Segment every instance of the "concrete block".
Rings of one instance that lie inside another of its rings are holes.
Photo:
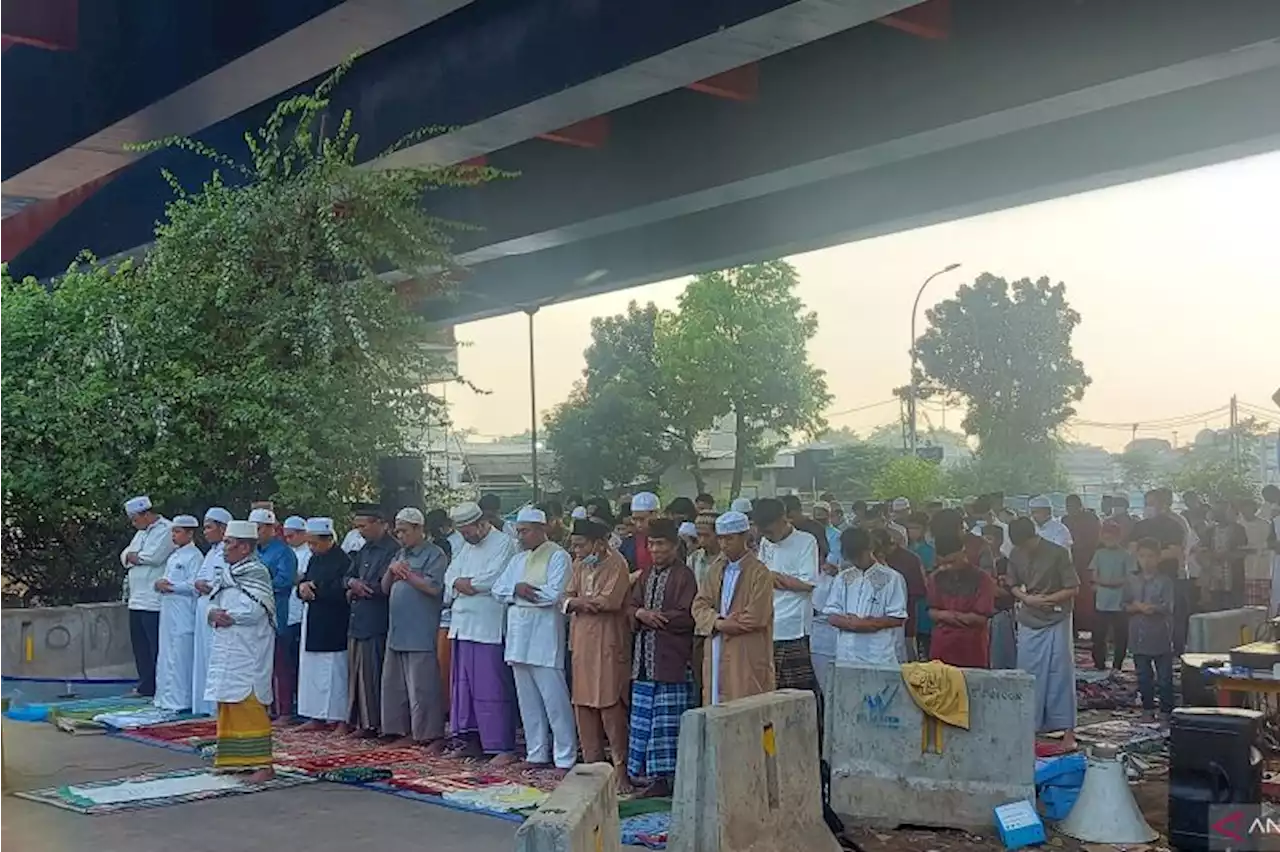
[[[1246,607],[1242,608],[1197,614],[1190,616],[1186,651],[1196,653],[1224,653],[1235,647],[1255,641],[1258,628],[1267,620],[1267,609],[1263,607]]]
[[[517,831],[515,845],[516,852],[621,852],[621,843],[617,799],[613,768],[608,762],[576,765],[546,801]]]
[[[941,753],[937,753],[936,741],[925,743],[925,715],[911,699],[898,667],[866,667],[837,663],[831,673],[826,701],[825,750],[831,769],[831,808],[844,819],[887,827],[918,825],[991,831],[993,808],[1011,801],[1034,798],[1034,676],[1020,671],[965,669],[971,724],[970,731],[943,725]]]
[[[128,609],[124,602],[79,604],[75,608],[81,611],[84,625],[84,671],[87,678],[132,678],[137,676],[130,640]]]
[[[840,846],[823,821],[815,697],[808,691],[782,690],[685,712],[682,718],[668,847],[673,852],[787,852],[799,848],[811,852],[837,852]]]
[[[56,607],[49,608],[3,610],[0,632],[0,645],[3,649],[2,665],[4,673],[9,676],[84,679],[84,625],[82,612],[77,607]]]

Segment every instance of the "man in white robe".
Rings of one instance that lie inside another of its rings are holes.
[[[203,555],[194,543],[195,532],[200,526],[199,520],[190,515],[178,515],[172,521],[171,537],[176,548],[167,559],[164,576],[155,582],[154,587],[161,597],[159,633],[159,652],[157,660],[155,706],[163,710],[178,711],[189,710],[192,705],[193,668],[196,601],[197,593],[194,584],[203,561]]]
[[[150,497],[143,495],[132,498],[125,503],[125,509],[136,532],[131,542],[120,554],[121,565],[127,570],[124,586],[129,615],[130,640],[139,680],[135,693],[140,696],[153,697],[155,693],[155,681],[159,642],[160,595],[155,588],[156,581],[162,577],[168,557],[174,548],[169,521],[154,511]]]
[[[257,556],[258,527],[254,522],[233,520],[228,524],[224,550],[226,558],[212,592],[208,620],[215,629],[205,698],[217,704],[218,748],[214,760],[215,772],[249,771],[246,783],[262,783],[274,777],[272,758],[272,729],[267,709],[273,700],[272,681],[276,634],[275,596],[270,572]]]
[[[204,556],[194,584],[197,596],[195,606],[195,630],[193,646],[192,683],[192,713],[198,715],[211,715],[216,709],[215,705],[205,699],[205,695],[210,653],[213,637],[213,628],[208,621],[211,592],[225,562],[223,541],[227,525],[232,519],[230,512],[223,507],[211,507],[204,515],[203,534],[210,547]]]
[[[508,604],[505,659],[512,669],[527,748],[527,764],[544,768],[554,761],[555,768],[566,772],[576,763],[577,743],[575,720],[565,674],[566,620],[561,608],[563,593],[571,571],[570,555],[547,537],[546,513],[528,505],[519,511],[515,526],[522,551],[513,556],[493,589],[493,597]]]

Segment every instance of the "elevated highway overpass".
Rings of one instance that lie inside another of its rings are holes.
[[[205,176],[207,163],[171,150],[139,159],[121,144],[182,132],[232,151],[283,94],[306,89],[355,49],[366,51],[335,94],[335,107],[352,107],[368,158],[422,124],[458,128],[369,166],[477,161],[520,172],[518,179],[432,195],[433,212],[482,226],[458,246],[470,274],[456,300],[438,307],[445,318],[462,320],[838,243],[1280,148],[1280,4],[1267,0],[827,0],[417,0],[305,0],[160,3],[155,0],[5,0],[3,140],[4,254],[15,272],[51,276],[85,248],[105,257],[144,246],[169,194],[158,170],[169,167],[188,185]],[[68,34],[46,13],[68,9],[79,25]]]

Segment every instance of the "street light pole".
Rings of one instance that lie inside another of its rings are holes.
[[[917,455],[918,441],[917,418],[917,401],[919,393],[917,374],[918,353],[916,343],[916,318],[919,302],[928,284],[937,277],[960,267],[961,263],[952,263],[928,276],[921,285],[915,297],[913,304],[911,318],[911,369],[908,405],[909,437],[909,444],[910,452],[913,457]]]
[[[537,416],[534,335],[534,317],[538,310],[538,305],[532,305],[524,309],[528,316],[529,362],[530,416],[532,479],[533,502],[537,503],[540,496],[538,461],[537,454]]]

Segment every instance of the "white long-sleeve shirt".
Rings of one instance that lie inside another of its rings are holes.
[[[537,594],[534,602],[515,596],[515,586],[524,581],[526,565],[531,551],[522,551],[513,556],[491,591],[494,598],[510,605],[507,609],[507,627],[505,658],[506,662],[564,669],[566,642],[566,618],[560,606],[572,566],[570,555],[560,548],[549,556],[545,582],[533,586]]]
[[[304,603],[298,596],[296,583],[290,594],[286,625],[301,624],[304,612]],[[308,543],[292,548],[297,560],[297,579],[300,580],[305,574],[312,552]]]
[[[449,638],[486,644],[502,644],[505,630],[505,605],[490,595],[493,585],[503,573],[512,556],[517,552],[517,545],[514,539],[499,530],[493,529],[477,544],[467,543],[452,554],[452,559],[446,572],[444,586],[444,601],[451,611]],[[453,588],[457,579],[469,579],[477,594],[471,595],[458,594]]]
[[[226,611],[234,621],[230,627],[214,627],[204,700],[211,702],[237,703],[252,693],[261,704],[270,705],[273,698],[272,683],[275,631],[263,606],[230,583],[229,568],[223,568],[225,585],[212,596],[211,607]]]
[[[854,616],[864,618],[895,618],[906,619],[908,602],[905,581],[901,574],[881,563],[875,563],[864,571],[854,567],[847,568],[836,577],[824,609],[827,615]],[[871,632],[854,632],[841,629],[837,637],[836,656],[837,661],[868,665],[898,665],[898,638],[901,628],[890,628]]]
[[[794,528],[790,534],[779,542],[762,539],[759,549],[759,557],[771,571],[799,579],[812,586],[817,586],[819,581],[819,553],[815,536]],[[801,639],[809,635],[812,621],[812,591],[804,592],[777,589],[773,590],[774,610],[773,641]]]
[[[158,612],[161,607],[161,595],[154,589],[155,582],[163,576],[167,560],[175,548],[171,534],[172,526],[169,520],[161,516],[146,529],[136,531],[130,543],[120,554],[121,565],[128,569],[125,582],[129,610]],[[138,554],[138,563],[131,566],[126,559],[130,553]]]
[[[161,594],[162,628],[175,635],[183,635],[195,632],[196,592],[194,584],[203,561],[203,555],[194,544],[189,543],[177,549],[168,557],[163,577],[172,584],[172,592]]]

